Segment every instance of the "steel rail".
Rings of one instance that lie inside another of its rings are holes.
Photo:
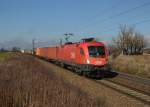
[[[117,84],[107,80],[94,80],[96,83],[104,85],[104,86],[112,89],[117,91],[118,92],[129,96],[142,102],[146,104],[150,105],[150,96],[148,95],[146,95],[142,93],[138,92],[135,90],[130,89],[127,87],[122,86],[122,85]]]
[[[87,77],[85,77],[97,83],[112,89],[120,93],[127,95],[140,101],[146,104],[150,105],[150,95],[145,94],[147,93],[137,91],[138,90],[132,87],[128,86],[127,86],[122,83],[117,82],[119,83],[113,81],[114,78],[117,78],[117,76],[113,78],[111,78],[95,79],[94,79]],[[149,82],[150,80],[139,77],[133,76],[132,74],[132,76],[128,74],[117,72],[119,76],[118,77],[120,76],[120,78],[125,78],[123,79],[129,80],[133,82],[143,83],[145,85],[149,86],[150,83]],[[69,69],[67,69],[70,71],[73,71]],[[55,63],[49,62],[53,64]],[[62,68],[65,69],[67,68]],[[115,71],[114,73],[116,73]]]

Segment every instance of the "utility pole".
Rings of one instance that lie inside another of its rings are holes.
[[[35,39],[32,39],[32,54],[35,55]]]
[[[62,45],[62,39],[60,39],[60,45]]]

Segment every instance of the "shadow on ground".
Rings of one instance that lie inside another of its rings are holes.
[[[119,75],[117,74],[119,73],[114,72],[110,70],[104,70],[100,71],[94,71],[96,72],[92,71],[95,72],[91,75],[89,76],[85,76],[92,79],[100,80],[108,78],[114,78]],[[60,64],[55,62],[48,59],[43,58],[39,58],[41,59],[54,64],[58,66],[60,66]],[[69,69],[67,70],[73,71],[73,73],[78,74],[76,73],[75,73],[72,68],[68,66],[69,67],[62,67],[65,69]],[[82,74],[82,76],[83,76],[83,75]]]
[[[114,78],[119,75],[118,74],[118,73],[111,71],[102,71],[98,72],[98,73],[96,77],[93,77],[93,79],[102,80],[103,79],[110,78]]]

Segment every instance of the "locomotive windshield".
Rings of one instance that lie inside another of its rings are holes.
[[[88,49],[90,58],[91,57],[95,57],[104,56],[105,55],[105,51],[103,46],[89,46]]]

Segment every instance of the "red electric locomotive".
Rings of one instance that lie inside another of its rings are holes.
[[[83,73],[86,74],[90,74],[93,72],[97,70],[98,71],[104,68],[108,63],[108,58],[109,56],[108,51],[106,47],[102,42],[98,42],[93,39],[95,38],[90,38],[86,39],[82,39],[82,42],[74,43],[70,43],[70,42],[60,46],[53,47],[41,48],[37,48],[36,53],[37,56],[40,56],[54,61],[58,62],[63,66],[69,66],[73,68],[77,72],[81,74]]]

